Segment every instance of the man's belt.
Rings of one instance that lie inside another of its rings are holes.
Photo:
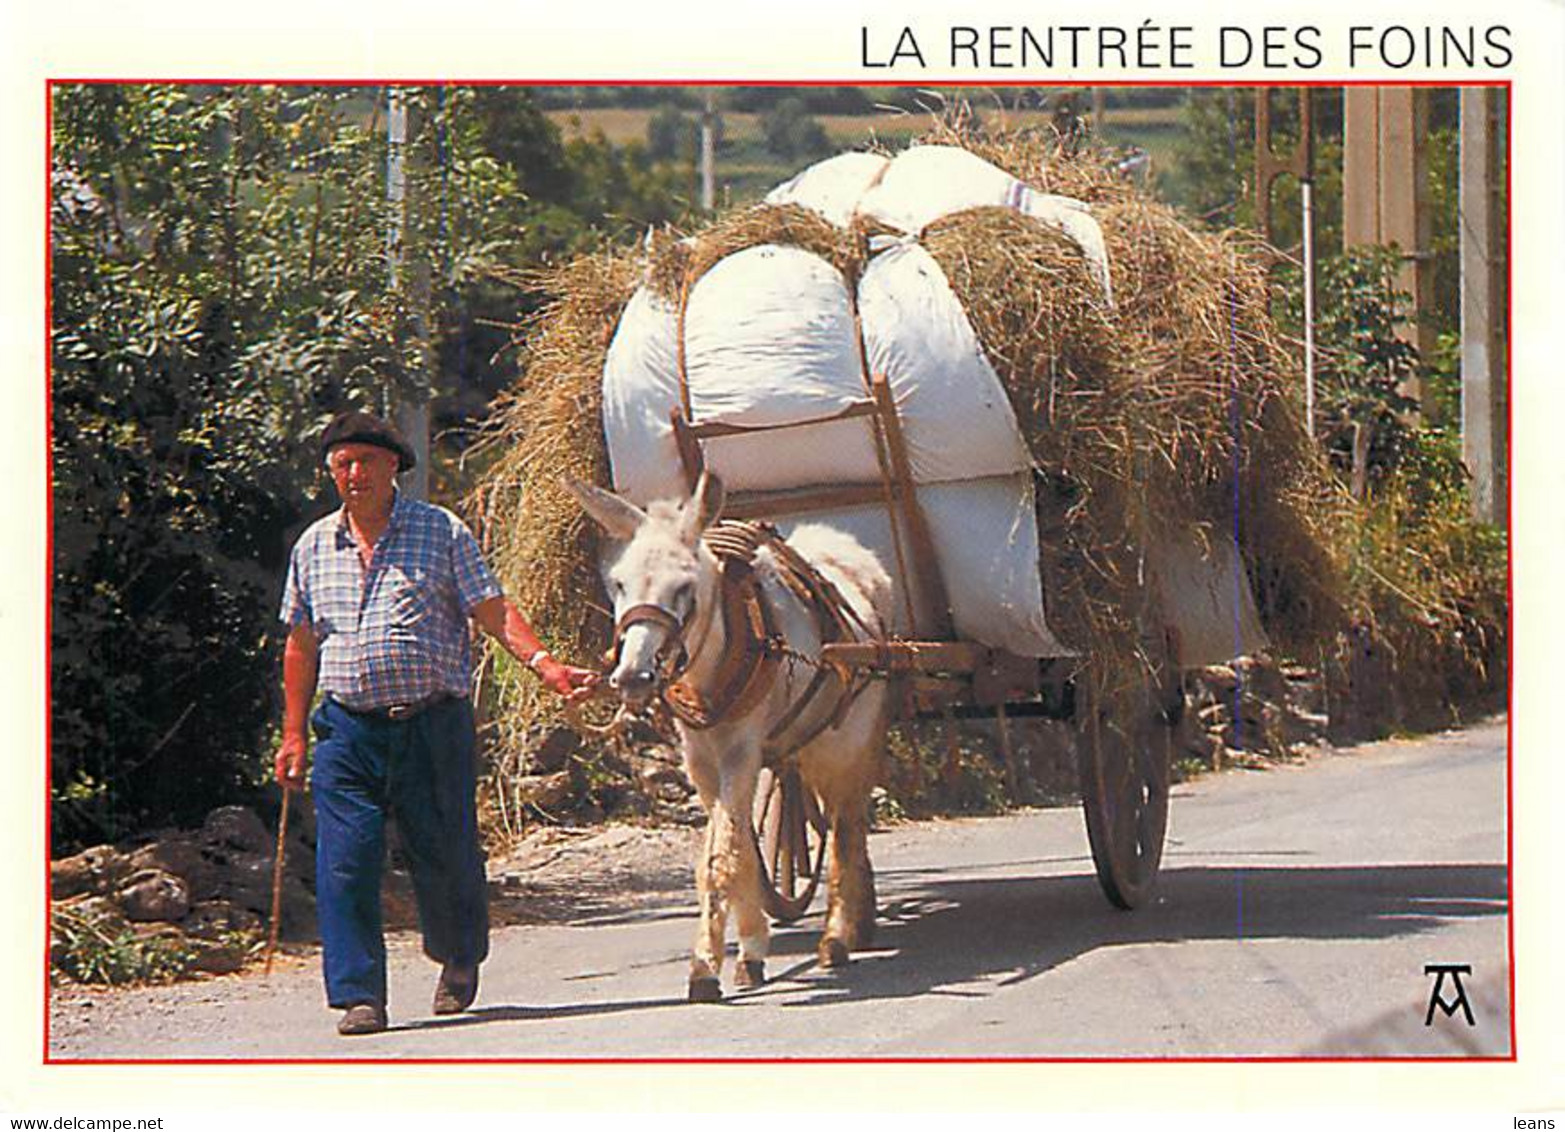
[[[446,692],[439,692],[415,701],[363,709],[351,707],[338,701],[339,706],[354,715],[396,722],[407,721],[442,703],[461,698]]]

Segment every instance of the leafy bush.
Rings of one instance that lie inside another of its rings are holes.
[[[662,108],[649,119],[647,126],[647,152],[654,161],[688,161],[695,152],[698,141],[698,126],[695,118],[671,105]]]
[[[51,658],[53,838],[58,851],[152,826],[193,823],[213,806],[243,799],[268,775],[266,740],[278,713],[277,606],[289,543],[304,522],[334,505],[314,454],[319,431],[335,411],[452,394],[438,427],[477,413],[509,377],[495,360],[529,294],[497,285],[495,271],[517,268],[679,215],[679,201],[641,146],[618,149],[599,137],[564,142],[526,91],[512,88],[401,89],[409,114],[400,248],[388,248],[387,146],[380,88],[64,84],[53,87],[51,420],[54,539]],[[436,490],[461,490],[436,475]]]
[[[324,503],[312,438],[336,409],[424,392],[413,296],[388,284],[383,139],[352,120],[349,90],[94,85],[56,87],[51,366],[54,526],[52,652],[54,840],[57,848],[116,838],[150,824],[195,822],[211,806],[242,797],[265,775],[264,739],[277,713],[275,610],[290,536]],[[494,161],[455,153],[443,171],[459,183],[443,200],[428,186],[408,218],[406,240],[457,282],[478,244],[502,226],[508,181]],[[452,129],[428,129],[425,145],[450,145]],[[410,154],[415,182],[426,167]]]
[[[55,906],[52,916],[51,958],[53,970],[78,983],[113,985],[170,982],[189,971],[197,957],[197,950],[182,938],[173,936],[139,935],[127,925],[110,917],[92,915],[67,906]]]
[[[1415,347],[1398,334],[1398,326],[1407,312],[1408,296],[1396,286],[1402,258],[1395,247],[1363,247],[1320,262],[1316,287],[1322,298],[1316,324],[1319,358],[1317,396],[1317,435],[1345,480],[1357,471],[1376,481],[1397,465],[1411,442],[1412,416],[1419,406],[1402,392],[1403,386],[1417,375],[1419,360]],[[1361,446],[1368,439],[1366,466],[1355,467],[1355,443]]]

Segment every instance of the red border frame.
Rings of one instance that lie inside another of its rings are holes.
[[[46,476],[45,683],[46,787],[43,856],[45,914],[43,929],[43,1066],[340,1065],[676,1065],[699,1064],[752,1065],[805,1064],[1109,1064],[1473,1064],[1518,1062],[1514,878],[1515,815],[1514,770],[1514,700],[1515,686],[1513,386],[1514,240],[1514,80],[1468,81],[1303,80],[1294,82],[1149,80],[1114,82],[991,82],[922,78],[915,84],[889,80],[858,81],[848,85],[866,87],[1011,88],[1030,87],[1163,87],[1253,89],[1265,87],[1407,87],[1432,89],[1495,88],[1506,92],[1506,408],[1507,412],[1506,487],[1508,633],[1506,732],[1508,990],[1510,1010],[1510,1051],[1509,1055],[1356,1058],[1283,1056],[1059,1057],[695,1057],[275,1058],[59,1058],[50,1054],[50,960],[52,805],[52,617],[54,538],[52,405],[52,222],[53,90],[56,85],[259,85],[348,87],[409,86],[798,87],[844,85],[820,80],[588,80],[270,79],[162,78],[52,78],[45,81],[45,397]]]

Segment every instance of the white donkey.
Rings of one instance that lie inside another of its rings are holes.
[[[719,1000],[728,914],[735,917],[740,950],[734,985],[743,990],[762,983],[770,933],[762,895],[762,865],[751,822],[755,795],[767,747],[786,749],[805,736],[796,756],[802,780],[819,798],[829,824],[828,911],[818,953],[822,966],[838,966],[869,942],[875,926],[875,891],[867,849],[868,797],[878,777],[890,700],[884,682],[818,678],[821,640],[832,631],[808,587],[837,599],[839,638],[870,639],[884,636],[890,611],[891,581],[873,552],[848,535],[821,525],[801,525],[789,539],[761,542],[738,571],[725,570],[717,552],[725,535],[757,529],[716,523],[724,499],[720,480],[704,472],[690,499],[654,503],[644,510],[607,491],[576,482],[566,485],[609,536],[601,568],[614,603],[616,654],[608,682],[630,709],[640,710],[660,696],[673,707],[686,769],[708,815],[707,832],[696,863],[700,915],[689,979],[690,1001]],[[757,619],[770,633],[756,632]]]

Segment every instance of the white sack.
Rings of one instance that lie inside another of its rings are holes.
[[[859,300],[866,355],[871,373],[886,373],[896,400],[915,483],[973,479],[1017,473],[1031,466],[1031,457],[1000,380],[984,356],[973,329],[937,263],[922,246],[907,242],[876,255],[862,275]]]
[[[622,315],[605,358],[602,382],[602,416],[612,480],[614,488],[640,505],[688,492],[671,423],[671,412],[680,406],[677,371],[677,310],[656,297],[647,286],[636,290]]]
[[[790,180],[776,187],[766,195],[763,202],[769,205],[796,204],[811,208],[839,227],[848,227],[860,199],[887,169],[890,159],[882,155],[854,152],[847,152],[811,165]]]
[[[787,424],[833,416],[866,397],[851,306],[842,275],[832,264],[803,249],[765,245],[746,249],[721,260],[698,281],[690,293],[685,320],[685,355],[693,422],[747,426]],[[707,444],[707,462],[733,490],[768,490],[830,482],[871,482],[880,475],[872,434],[864,420],[851,420],[752,437],[713,440]]]
[[[761,245],[722,259],[692,290],[686,316],[686,361],[693,421],[743,427],[811,422],[834,415],[867,397],[850,307],[840,274],[828,262],[800,249]],[[910,242],[876,255],[861,279],[860,308],[869,371],[887,374],[897,404],[915,482],[930,483],[1012,474],[1030,467],[1030,456],[1000,381],[984,357],[973,330],[938,266],[925,250]],[[668,417],[680,405],[677,372],[677,321],[672,308],[642,290],[628,306],[609,351],[604,374],[604,417],[615,484],[637,501],[677,490],[677,454]],[[818,484],[877,482],[880,467],[868,418],[805,425],[767,434],[707,440],[707,463],[733,491],[774,490]]]
[[[1008,207],[1057,227],[1080,247],[1095,278],[1109,302],[1113,302],[1107,250],[1100,228],[1086,204],[1073,198],[1037,192],[1020,180],[962,148],[951,146],[915,146],[894,157],[877,183],[865,193],[856,211],[906,233],[917,235],[938,218],[967,209],[986,206]]]
[[[1150,565],[1160,594],[1163,617],[1176,632],[1181,666],[1188,668],[1225,663],[1234,658],[1264,651],[1269,643],[1256,609],[1253,594],[1240,557],[1231,538],[1219,536],[1204,548],[1195,539],[1166,537],[1155,542],[1149,552]]]

